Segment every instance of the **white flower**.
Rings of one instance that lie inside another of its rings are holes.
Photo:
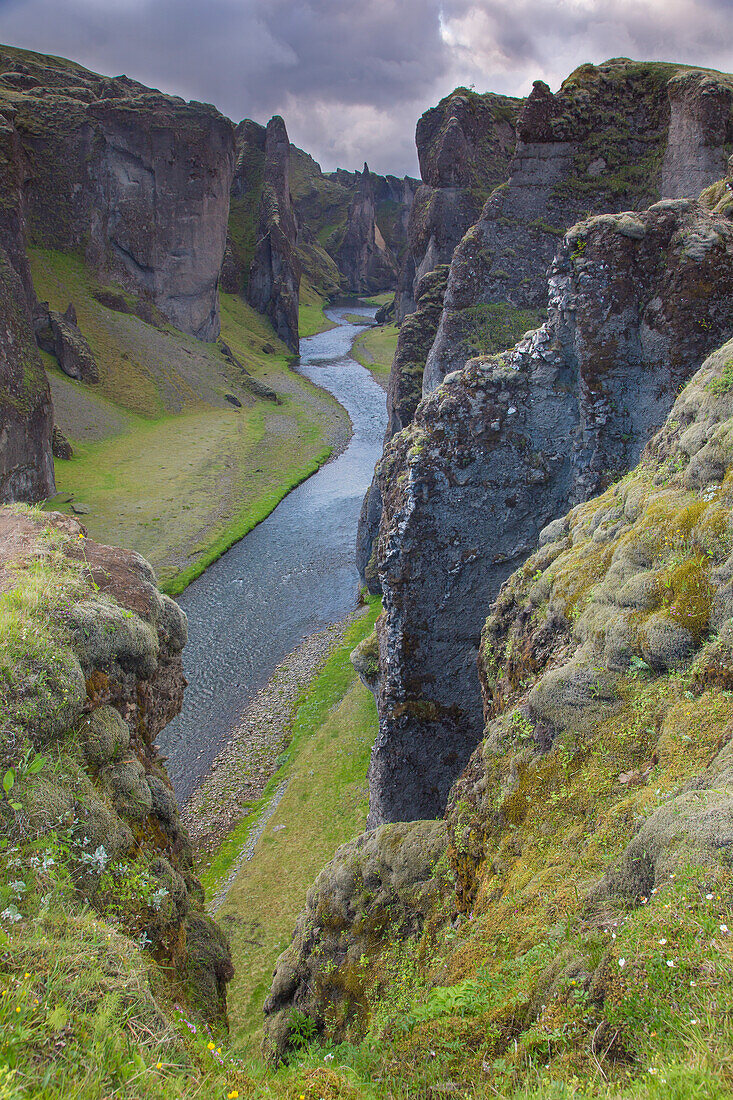
[[[333,1053],[329,1053],[324,1056],[324,1062],[329,1062],[333,1060],[334,1059],[334,1055]]]
[[[660,946],[663,946],[667,944],[667,940],[663,938],[664,939],[660,939],[658,942]]]
[[[0,914],[0,919],[15,923],[22,919],[21,915],[16,906],[11,904]]]
[[[618,961],[618,965],[621,969],[625,966],[626,962],[625,958],[620,958]]]
[[[705,895],[707,900],[713,900],[714,896],[712,893],[708,893]]]
[[[720,931],[724,933],[728,933],[729,930],[727,925],[725,924],[720,924]]]
[[[666,965],[670,968],[674,968],[676,964],[675,964],[674,960],[667,960]]]

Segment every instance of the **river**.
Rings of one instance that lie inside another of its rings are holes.
[[[368,324],[376,310],[354,303],[325,310],[328,318],[338,323],[338,327],[302,340],[298,371],[335,396],[351,418],[353,435],[345,451],[292,491],[267,518],[196,579],[178,599],[189,621],[189,639],[184,654],[184,669],[189,682],[181,714],[163,730],[157,741],[179,800],[183,804],[205,776],[249,700],[267,682],[277,665],[310,633],[340,619],[357,605],[358,576],[353,559],[360,506],[381,451],[386,422],[385,393],[367,370],[349,354],[354,338],[363,329],[345,320],[345,314],[364,316]]]

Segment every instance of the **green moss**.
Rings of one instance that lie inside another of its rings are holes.
[[[460,312],[460,318],[470,346],[476,353],[490,354],[511,348],[528,330],[540,327],[545,317],[544,311],[529,309],[518,309],[507,304],[495,302],[468,307]]]

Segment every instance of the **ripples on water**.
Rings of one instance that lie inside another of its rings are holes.
[[[264,521],[209,568],[178,598],[189,619],[189,641],[184,653],[184,669],[189,682],[181,715],[163,731],[157,740],[179,799],[184,802],[207,772],[247,703],[269,678],[277,665],[305,636],[345,616],[356,604],[358,577],[354,563],[354,546],[360,506],[380,453],[386,423],[385,394],[369,373],[348,354],[359,328],[342,320],[345,313],[374,317],[375,309],[351,304],[325,311],[340,326],[302,341],[298,371],[334,395],[348,412],[354,432],[346,451],[290,493]]]

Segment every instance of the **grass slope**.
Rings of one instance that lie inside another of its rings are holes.
[[[262,1027],[261,1011],[276,959],[288,943],[308,888],[338,846],[364,830],[368,808],[367,769],[378,722],[373,696],[359,681],[348,659],[352,649],[372,631],[380,606],[377,601],[351,626],[301,700],[292,725],[293,740],[278,773],[272,778],[263,798],[223,844],[201,876],[210,897],[227,881],[271,797],[287,781],[285,792],[257,842],[253,858],[241,863],[217,917],[229,935],[237,962],[235,977],[229,988],[229,1012],[233,1046],[254,1055],[258,1050]]]
[[[300,282],[299,301],[299,334],[301,338],[308,337],[330,329],[336,327],[336,323],[325,317],[324,310],[327,303],[318,293],[304,276]]]
[[[155,327],[130,314],[119,313],[102,306],[92,295],[98,288],[82,262],[72,255],[35,250],[31,255],[37,295],[61,310],[72,300],[82,329],[99,363],[100,383],[92,388],[67,378],[46,355],[58,424],[74,444],[74,459],[55,463],[58,494],[52,506],[70,512],[70,496],[91,508],[84,520],[94,538],[131,547],[153,562],[164,588],[174,595],[274,508],[282,497],[328,458],[335,438],[345,430],[344,416],[335,400],[289,369],[290,355],[266,321],[237,296],[221,295],[222,337],[252,376],[278,393],[281,405],[251,394],[239,369],[226,361],[217,344],[203,344],[165,324]],[[238,409],[226,400],[228,392],[242,403]]]
[[[397,325],[387,325],[370,328],[357,337],[353,345],[352,354],[374,377],[381,386],[386,389],[392,362],[396,348],[399,330]]]

